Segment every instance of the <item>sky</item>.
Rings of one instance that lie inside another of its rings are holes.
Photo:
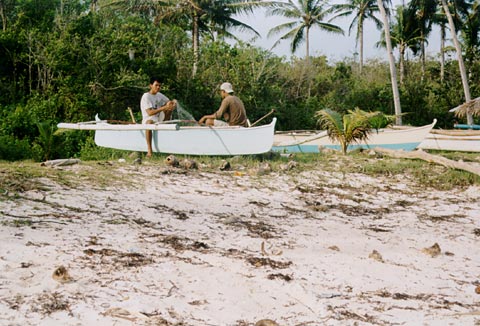
[[[310,55],[315,56],[325,55],[330,61],[340,61],[346,58],[351,58],[359,51],[356,47],[355,30],[352,30],[352,34],[348,36],[348,29],[353,18],[353,16],[337,19],[332,23],[341,27],[345,33],[344,35],[334,34],[322,31],[317,27],[310,29]],[[253,40],[255,34],[245,32],[241,33],[239,38],[246,42],[265,49],[270,50],[278,56],[285,56],[290,59],[291,53],[289,40],[281,41],[281,43],[272,49],[272,45],[284,34],[277,34],[271,37],[267,37],[269,30],[273,27],[291,20],[277,16],[266,16],[265,11],[261,9],[256,11],[255,15],[243,16],[238,16],[239,20],[249,25],[259,32],[262,37]],[[386,61],[386,48],[376,48],[376,44],[380,38],[380,32],[372,21],[367,21],[365,25],[364,44],[364,60],[379,58]],[[427,45],[427,56],[436,56],[439,52],[439,33],[434,29]],[[306,45],[302,43],[297,50],[294,55],[298,57],[304,57]],[[399,55],[394,49],[394,55],[397,60]],[[379,14],[376,16],[381,19]]]

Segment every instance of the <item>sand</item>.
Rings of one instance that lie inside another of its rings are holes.
[[[320,167],[305,171],[298,169],[265,173],[249,173],[237,170],[225,171],[184,170],[180,168],[168,168],[159,163],[145,162],[141,165],[113,162],[111,168],[117,176],[136,182],[104,184],[75,182],[71,185],[46,177],[38,180],[42,186],[28,191],[3,194],[0,200],[0,325],[252,325],[264,319],[263,325],[480,325],[480,264],[480,189],[476,187],[443,191],[426,188],[407,176],[381,177],[325,172]],[[89,171],[94,175],[95,167],[80,164],[62,168],[74,173]]]

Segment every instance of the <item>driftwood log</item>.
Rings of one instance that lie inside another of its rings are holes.
[[[384,154],[396,158],[419,159],[429,162],[434,163],[445,166],[445,167],[459,170],[463,170],[480,176],[480,166],[471,164],[464,162],[451,160],[441,156],[430,154],[421,150],[419,150],[408,152],[400,150],[395,150],[380,148],[375,148],[374,151],[378,153]]]
[[[52,160],[46,161],[41,163],[41,166],[62,166],[78,164],[82,161],[79,159],[55,159],[57,160]]]

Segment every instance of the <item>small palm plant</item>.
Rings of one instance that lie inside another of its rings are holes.
[[[54,150],[55,141],[55,137],[54,132],[55,128],[51,121],[43,121],[41,122],[37,122],[37,126],[39,131],[39,135],[36,140],[37,150],[39,155],[39,159],[44,160],[49,160]]]
[[[315,115],[321,128],[327,131],[329,137],[332,141],[340,143],[343,154],[347,153],[348,146],[352,143],[359,143],[367,139],[372,129],[372,127],[375,128],[374,123],[378,121],[380,117],[384,117],[388,122],[392,118],[380,112],[367,112],[355,107],[355,109],[342,116],[339,112],[328,109],[317,111]]]

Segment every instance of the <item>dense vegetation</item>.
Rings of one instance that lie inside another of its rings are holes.
[[[142,93],[147,90],[149,76],[158,75],[164,80],[163,93],[175,99],[197,119],[217,108],[220,100],[216,91],[221,82],[229,80],[245,103],[250,120],[254,121],[275,107],[279,130],[316,128],[315,111],[331,109],[344,113],[355,108],[394,114],[388,63],[383,61],[356,62],[353,58],[331,63],[326,57],[291,58],[279,57],[268,51],[239,42],[232,46],[225,39],[235,33],[227,12],[214,7],[239,1],[202,1],[214,8],[206,8],[198,20],[199,39],[192,38],[191,27],[196,15],[189,17],[182,12],[175,15],[170,11],[181,6],[164,9],[145,6],[133,6],[128,3],[155,3],[151,1],[0,0],[0,125],[0,159],[13,160],[31,158],[38,160],[77,156],[92,146],[92,134],[88,132],[55,133],[57,122],[91,121],[97,113],[104,119],[131,120],[127,108],[131,107],[140,121],[139,102]],[[422,56],[421,45],[429,30],[416,28],[424,36],[398,35],[400,22],[392,16],[396,50],[401,50],[402,37],[410,37],[408,48],[418,56],[402,62],[400,92],[404,124],[418,125],[427,124],[437,117],[438,127],[447,128],[452,127],[454,116],[447,110],[463,102],[464,96],[455,55],[443,65],[441,60]],[[466,9],[456,15],[467,67],[472,97],[480,97],[480,53],[478,5],[478,1],[465,3]],[[165,1],[179,4],[183,1]]]

